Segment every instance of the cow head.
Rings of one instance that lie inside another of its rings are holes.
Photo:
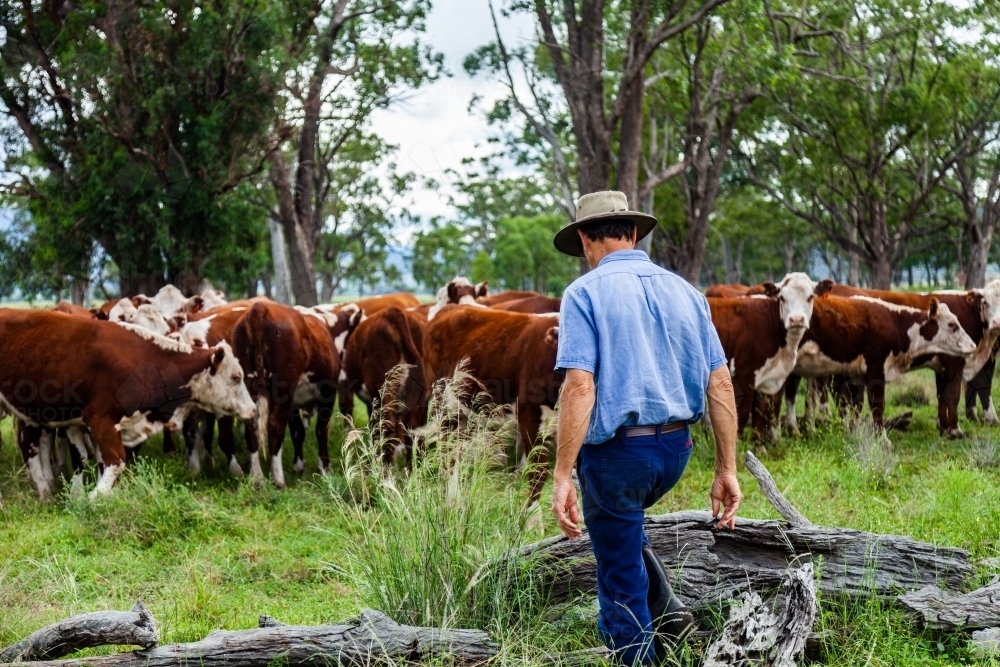
[[[256,407],[245,385],[243,369],[228,343],[223,342],[212,349],[207,368],[193,376],[187,386],[192,390],[191,401],[204,410],[220,416],[237,416],[248,421],[256,415]]]
[[[950,310],[947,305],[939,302],[937,298],[932,298],[927,313],[927,320],[920,325],[917,332],[910,331],[911,354],[943,354],[949,356],[968,356],[975,353],[977,346],[961,326],[957,318]]]
[[[225,293],[220,290],[210,288],[203,291],[199,298],[201,299],[201,310],[206,311],[226,305],[228,302],[226,298]]]
[[[128,321],[133,324],[163,336],[165,336],[170,333],[171,327],[162,314],[151,305],[145,304],[138,307],[134,312],[130,314]]]
[[[428,320],[433,319],[439,311],[447,305],[454,304],[481,306],[475,299],[477,292],[477,287],[472,284],[467,278],[461,277],[456,277],[450,281],[438,291],[435,304],[428,312]]]
[[[966,295],[966,300],[971,305],[978,306],[982,324],[987,330],[1000,330],[1000,280],[995,280],[987,284],[984,288],[971,290]]]
[[[788,274],[777,286],[772,282],[763,283],[765,296],[777,298],[779,305],[779,311],[783,326],[788,330],[803,331],[809,326],[813,310],[813,302],[816,297],[823,297],[831,291],[834,283],[830,279],[825,279],[816,284],[806,273],[797,272]]]
[[[179,311],[183,310],[189,301],[178,288],[173,285],[168,284],[159,290],[159,292],[150,300],[152,305],[156,307],[166,318],[173,318]]]

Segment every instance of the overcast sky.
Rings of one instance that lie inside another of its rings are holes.
[[[473,94],[483,95],[487,103],[503,95],[503,87],[480,76],[474,79],[466,75],[462,67],[463,59],[478,47],[493,40],[493,32],[487,0],[434,0],[424,39],[444,56],[445,69],[452,74],[422,89],[388,111],[377,113],[372,129],[386,140],[399,147],[397,157],[400,169],[433,178],[440,184],[439,192],[420,188],[412,193],[410,211],[426,220],[435,215],[448,216],[453,214],[447,203],[447,196],[452,190],[444,173],[447,168],[459,169],[462,157],[477,156],[486,152],[485,142],[490,133],[481,114],[467,110]],[[532,15],[520,14],[510,20],[498,15],[505,42],[510,46],[531,37],[533,30]]]

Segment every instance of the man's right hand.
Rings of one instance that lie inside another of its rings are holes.
[[[741,490],[735,472],[717,472],[712,485],[710,494],[711,498],[713,516],[718,517],[721,510],[725,509],[718,523],[718,528],[728,527],[732,531],[735,527],[736,514],[742,499]]]
[[[556,478],[553,489],[552,509],[561,530],[567,538],[574,539],[582,536],[582,531],[579,526],[580,521],[577,492],[570,476],[564,479]]]

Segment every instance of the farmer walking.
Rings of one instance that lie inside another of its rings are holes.
[[[742,494],[736,476],[735,445],[737,422],[733,389],[726,359],[705,297],[684,279],[656,265],[634,245],[654,229],[656,218],[630,210],[622,192],[600,192],[582,196],[577,205],[577,219],[555,236],[555,248],[568,255],[585,257],[593,270],[569,285],[562,300],[556,369],[565,373],[560,402],[552,509],[564,534],[571,539],[582,536],[573,470],[576,465],[583,498],[583,515],[597,562],[600,636],[622,665],[652,665],[664,649],[658,636],[683,636],[693,622],[691,614],[672,593],[662,563],[650,547],[643,528],[645,512],[679,481],[693,447],[689,427],[704,416],[706,397],[716,441],[716,471],[710,494],[714,516],[722,515],[718,526],[733,529]]]

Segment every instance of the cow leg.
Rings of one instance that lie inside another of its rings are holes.
[[[283,470],[282,453],[282,446],[285,432],[287,428],[293,411],[286,403],[273,406],[266,426],[266,450],[269,454],[271,469],[271,482],[278,490],[286,489],[286,484]]]
[[[306,427],[302,418],[302,411],[298,409],[292,409],[289,420],[288,426],[293,446],[294,455],[293,470],[299,474],[303,473],[305,469],[304,462],[304,442],[306,435]]]
[[[39,458],[41,472],[48,486],[55,493],[58,489],[56,477],[53,467],[54,453],[56,433],[54,429],[45,428],[43,427],[39,444]]]
[[[95,489],[90,494],[91,500],[101,495],[106,496],[110,494],[114,484],[126,466],[126,452],[115,424],[109,420],[99,417],[87,422],[87,424],[100,452],[104,467]]]
[[[187,465],[191,473],[196,476],[200,474],[201,470],[201,452],[204,448],[201,430],[197,418],[187,418],[183,425],[183,433],[187,451]]]
[[[525,446],[528,464],[529,496],[528,521],[526,525],[526,530],[541,526],[541,515],[539,509],[539,501],[541,493],[548,476],[548,449],[545,442],[538,442],[538,434],[541,423],[541,406],[518,401],[517,406],[518,431]]]
[[[200,430],[207,466],[214,469],[215,465],[213,450],[213,445],[215,432],[216,418],[214,414],[210,413],[204,413],[200,423],[201,427]]]
[[[44,502],[53,501],[53,492],[44,475],[41,466],[40,455],[42,432],[42,428],[37,426],[30,426],[18,421],[16,425],[16,438],[24,460],[29,480],[36,488],[39,499]]]
[[[61,484],[66,474],[67,468],[67,460],[69,456],[70,445],[67,436],[67,427],[61,427],[56,430],[56,434],[54,446],[55,466],[55,470],[57,481]]]
[[[879,377],[873,377],[868,379],[867,384],[867,391],[869,407],[876,430],[880,432],[884,431],[885,387],[885,382],[883,378]]]
[[[244,472],[237,459],[235,453],[234,427],[235,417],[224,417],[218,419],[219,438],[218,441],[219,447],[223,454],[227,462],[228,468],[231,474],[236,477],[244,477]],[[206,419],[206,423],[214,423],[215,419],[214,415],[208,415]],[[251,440],[248,436],[247,440],[248,448]]]
[[[164,429],[163,433],[162,450],[163,454],[168,455],[173,453],[176,449],[175,443],[174,443],[171,431]]]
[[[786,411],[785,425],[790,432],[794,433],[798,432],[796,409],[796,402],[799,385],[801,380],[800,376],[794,375],[790,375],[786,381],[784,389],[784,395]]]
[[[959,425],[958,416],[958,408],[960,400],[963,381],[964,359],[949,357],[941,357],[943,367],[942,371],[935,374],[936,390],[938,401],[938,427],[941,434],[954,438],[964,437],[964,433]]]
[[[250,470],[249,475],[254,484],[260,486],[265,482],[260,462],[261,448],[262,443],[266,452],[267,425],[269,420],[270,408],[269,402],[265,396],[260,396],[256,401],[257,410],[256,417],[252,420],[246,422],[246,439],[250,461]]]
[[[354,402],[354,393],[348,384],[346,379],[342,379],[338,386],[338,398],[340,415],[353,420]],[[346,375],[342,377],[346,378]]]
[[[318,452],[318,465],[320,474],[325,474],[329,471],[330,461],[328,445],[329,441],[329,427],[333,409],[333,404],[328,405],[321,405],[317,412],[315,428],[315,434],[317,442]]]
[[[829,399],[831,394],[830,387],[832,378],[829,376],[821,376],[823,377],[809,378],[807,385],[807,411],[811,415],[810,420],[812,424],[816,421],[829,421],[831,414]]]
[[[70,491],[71,495],[76,496],[82,495],[84,490],[84,466],[89,457],[88,455],[87,438],[86,433],[82,427],[73,426],[68,428],[67,433],[70,444],[70,456],[73,467],[73,474]]]

